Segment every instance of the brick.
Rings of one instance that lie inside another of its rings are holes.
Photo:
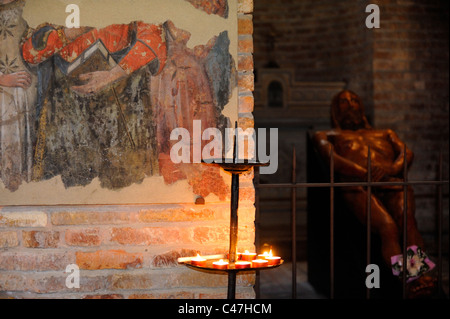
[[[238,0],[238,12],[241,13],[252,13],[254,7],[253,0]]]
[[[93,252],[76,252],[76,263],[80,269],[94,270],[101,269],[119,269],[142,268],[143,258],[142,254],[138,253],[129,253],[125,251],[121,250],[100,250]]]
[[[84,299],[124,299],[124,296],[119,294],[103,294],[101,295],[88,295],[83,298]]]
[[[244,96],[239,96],[239,113],[249,113],[253,112],[254,106],[254,99],[252,95],[248,95]]]
[[[62,275],[56,276],[51,275],[49,276],[39,276],[30,278],[30,286],[25,288],[25,290],[37,293],[52,293],[64,291],[67,291],[68,289],[66,285],[66,277],[60,276]],[[80,279],[80,288],[81,286],[81,277]]]
[[[226,299],[227,297],[227,291],[217,291],[217,289],[212,290],[214,291],[207,292],[203,292],[198,294],[198,299]],[[236,296],[237,298],[237,293]]]
[[[156,291],[158,292],[147,293],[137,294],[133,294],[129,295],[128,299],[193,299],[195,296],[192,292],[188,291],[171,291],[167,292],[163,291],[162,292]]]
[[[250,170],[250,171],[245,172],[240,175],[240,182],[251,182],[253,185],[254,174],[254,170]],[[257,134],[257,131],[256,132]]]
[[[373,65],[374,69],[378,70],[399,71],[406,71],[410,70],[410,67],[415,63],[411,63],[406,61],[386,60],[374,60]]]
[[[241,35],[249,35],[253,34],[253,25],[252,16],[250,15],[238,15],[238,34]]]
[[[134,274],[136,273],[126,272],[128,273],[112,274],[110,280],[110,289],[114,290],[118,290],[122,289],[127,290],[144,290],[157,288],[154,284],[154,282],[159,276],[155,274],[151,275],[148,273],[140,273]],[[159,287],[160,288],[164,287]]]
[[[227,242],[229,239],[229,225],[217,225],[215,226],[200,226],[194,227],[193,232],[193,241],[203,244],[212,243],[223,242]]]
[[[15,247],[19,245],[18,237],[17,232],[11,231],[7,231],[5,232],[0,232],[0,248],[4,248]]]
[[[65,233],[65,241],[67,245],[74,246],[96,246],[100,245],[102,241],[99,228],[92,228],[90,229],[67,229]]]
[[[12,274],[5,272],[0,272],[0,289],[2,292],[11,291],[23,291],[27,287],[31,286],[30,285],[25,276],[21,274],[13,273]]]
[[[51,221],[53,225],[83,225],[106,224],[116,224],[127,223],[132,220],[132,214],[128,212],[110,212],[106,211],[104,212],[56,212],[51,214]]]
[[[68,274],[64,273],[62,276],[64,280],[64,285],[63,292],[74,292],[75,289],[78,292],[83,292],[94,293],[97,291],[102,291],[106,290],[109,286],[109,276],[96,273],[92,275],[88,275],[85,271],[80,271],[80,288],[72,289],[74,288],[67,288],[65,282]]]
[[[67,288],[66,283],[67,274],[63,273],[59,274],[49,273],[43,273],[37,274],[33,272],[27,273],[18,273],[0,272],[0,286],[3,291],[26,292],[27,294],[32,293],[43,294],[48,293],[65,293],[74,292],[74,289]],[[107,287],[108,282],[107,277],[97,275],[95,276],[80,275],[80,288],[76,288],[76,292],[93,292],[104,289]]]
[[[238,52],[243,53],[253,53],[253,38],[250,36],[239,36],[238,41]]]
[[[204,207],[200,208],[191,206],[189,207],[172,207],[168,208],[164,207],[157,209],[153,209],[143,210],[139,211],[138,216],[138,220],[147,223],[168,221],[174,222],[185,221],[213,220],[214,216],[214,212],[212,209]]]
[[[178,258],[182,257],[195,256],[198,252],[194,250],[190,250],[182,249],[181,251],[177,251],[173,250],[169,252],[162,254],[154,256],[151,262],[151,266],[154,267],[170,267],[177,266],[178,264]]]
[[[132,272],[112,274],[111,279],[111,289],[116,290],[151,290],[168,289],[182,287],[205,287],[209,288],[220,287],[226,287],[228,283],[228,279],[226,275],[205,273],[190,270],[185,267],[178,268],[172,268],[165,270],[158,270],[141,272],[143,270]],[[240,286],[252,287],[254,283],[254,274],[244,274],[242,275],[238,275],[237,284]]]
[[[253,56],[250,54],[239,54],[238,57],[238,70],[241,71],[253,71],[254,67]]]
[[[255,200],[255,191],[254,187],[240,187],[239,192],[239,200],[242,201],[249,201],[254,202]]]
[[[253,73],[240,73],[238,76],[238,82],[239,90],[246,90],[253,91],[254,89],[254,77]]]
[[[30,251],[8,251],[0,252],[0,270],[32,271],[40,271],[61,270],[65,271],[67,265],[75,263],[75,256],[72,252],[66,251],[41,251],[34,250]]]
[[[252,114],[250,113],[240,113],[239,115],[238,122],[238,126],[244,130],[244,131],[248,129],[249,128],[254,128],[254,119]]]
[[[60,237],[60,233],[57,231],[22,231],[23,245],[24,247],[33,248],[54,248],[58,247]]]
[[[249,201],[247,205],[244,204],[246,203],[241,203],[240,202],[238,214],[239,212],[239,223],[253,223],[255,219],[255,207],[252,202]]]
[[[163,244],[176,243],[180,242],[180,233],[179,229],[158,227],[150,227],[138,228],[125,227],[121,228],[113,228],[111,231],[111,241],[116,242],[120,244],[127,245],[146,245]]]
[[[240,223],[238,230],[238,240],[242,246],[250,243],[254,243],[255,235],[254,236],[255,233],[254,222],[252,222],[249,224]]]
[[[33,211],[28,211],[26,212],[6,212],[0,213],[0,227],[45,227],[47,224],[47,215],[45,212]]]

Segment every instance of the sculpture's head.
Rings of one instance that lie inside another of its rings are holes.
[[[348,90],[344,90],[339,93],[333,98],[331,108],[331,112],[332,124],[334,128],[349,130],[354,130],[366,128],[371,128],[365,115],[361,99],[353,92]]]

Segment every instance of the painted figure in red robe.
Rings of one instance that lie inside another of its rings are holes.
[[[29,63],[34,64],[41,63],[56,54],[69,63],[73,62],[86,50],[93,44],[100,39],[110,53],[121,55],[116,67],[108,71],[99,71],[86,74],[80,79],[88,82],[84,85],[73,87],[77,92],[88,94],[97,92],[109,84],[126,77],[147,64],[152,64],[153,74],[158,74],[164,67],[167,54],[166,44],[163,38],[163,31],[161,26],[139,22],[135,22],[128,24],[119,24],[111,25],[101,29],[87,28],[70,29],[51,25],[41,26],[23,45],[23,59]]]
[[[144,177],[160,173],[168,184],[187,178],[198,195],[206,196],[211,192],[223,198],[228,192],[220,174],[202,165],[175,165],[169,161],[170,141],[170,131],[178,127],[186,128],[192,133],[192,120],[202,120],[202,128],[215,127],[224,128],[229,126],[228,119],[221,114],[231,95],[232,60],[228,50],[229,40],[225,31],[205,44],[191,49],[186,46],[191,34],[178,28],[169,20],[160,26],[137,21],[129,24],[118,24],[99,29],[87,27],[73,29],[47,24],[40,26],[23,44],[23,58],[31,65],[37,65],[41,73],[41,87],[38,91],[38,106],[39,125],[34,161],[34,179],[39,180],[61,175],[65,186],[86,185],[98,175],[103,187],[118,188],[142,181]],[[118,64],[107,70],[95,70],[78,75],[81,83],[72,83],[64,72],[64,68],[76,61],[99,40]],[[214,179],[213,188],[206,189],[201,181],[206,173]]]

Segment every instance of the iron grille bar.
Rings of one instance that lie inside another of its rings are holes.
[[[407,210],[408,208],[407,203],[408,195],[407,197],[408,188],[408,184],[406,184],[408,180],[407,175],[407,169],[406,150],[406,146],[405,144],[403,154],[404,158],[403,167],[403,178],[405,183],[403,187],[404,202],[403,213],[403,259],[402,285],[402,289],[403,299],[407,298],[406,282],[407,266],[408,261],[407,260]]]
[[[438,205],[437,203],[438,225],[438,288],[439,294],[442,290],[442,234],[443,230],[442,228],[443,220],[443,203],[442,205],[443,198],[442,183],[437,186]],[[439,155],[439,160],[438,177],[441,182],[443,178],[443,161],[442,148]]]
[[[448,180],[443,180],[441,181],[414,181],[382,182],[352,182],[318,183],[294,183],[296,184],[288,183],[269,183],[259,184],[257,188],[310,188],[314,187],[318,188],[323,187],[341,187],[364,186],[370,186],[374,187],[379,186],[387,186],[422,185],[442,185],[450,183]]]
[[[334,299],[334,292],[335,288],[334,281],[334,271],[335,265],[334,260],[335,262],[334,255],[334,183],[334,150],[332,146],[331,150],[330,163],[330,299]]]
[[[371,263],[370,257],[371,255],[371,195],[371,181],[372,177],[371,156],[371,152],[370,147],[369,145],[368,152],[368,164],[367,179],[368,183],[367,190],[367,205],[366,228],[366,265],[372,264]],[[366,291],[366,299],[370,299],[370,290],[367,286]]]
[[[367,222],[366,237],[367,251],[366,260],[368,265],[370,264],[371,248],[371,195],[372,187],[383,186],[403,186],[404,193],[403,230],[403,267],[405,268],[407,261],[407,214],[408,186],[423,185],[436,186],[438,199],[437,207],[438,223],[438,292],[442,291],[442,249],[443,195],[442,186],[448,184],[449,180],[443,180],[443,168],[442,149],[439,156],[438,180],[430,181],[408,181],[407,174],[406,145],[403,152],[404,157],[403,170],[403,181],[387,182],[371,182],[371,165],[370,147],[368,151],[368,164],[367,181],[357,182],[335,182],[334,177],[334,155],[332,147],[330,156],[330,182],[312,183],[308,182],[304,183],[296,183],[296,164],[295,147],[293,148],[292,167],[292,183],[267,183],[261,184],[259,181],[259,172],[255,174],[256,180],[255,184],[256,198],[255,202],[256,206],[256,218],[255,225],[257,230],[259,230],[259,204],[260,206],[258,190],[266,188],[292,188],[291,196],[292,204],[291,229],[292,229],[292,299],[297,297],[296,287],[296,196],[296,188],[330,188],[330,295],[330,299],[334,299],[334,206],[334,191],[335,187],[349,187],[362,186],[367,187]],[[406,282],[406,271],[402,271],[402,285],[403,299],[407,299]],[[259,296],[259,276],[257,271],[257,296]],[[370,300],[370,289],[367,289],[366,298]]]
[[[296,188],[292,188],[292,196],[291,194],[292,200],[291,225],[292,243],[292,299],[296,299],[297,297],[296,263]],[[295,146],[293,147],[292,164],[292,183],[295,184],[296,182],[296,155]]]

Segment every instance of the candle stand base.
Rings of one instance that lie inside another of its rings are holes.
[[[214,273],[228,273],[228,282],[227,299],[235,299],[236,285],[236,279],[237,273],[242,272],[258,271],[263,270],[273,269],[280,266],[285,262],[282,260],[280,260],[280,263],[275,265],[271,265],[263,267],[257,267],[239,268],[235,268],[235,264],[230,264],[227,269],[218,269],[213,267],[213,262],[216,260],[207,260],[205,264],[202,266],[193,265],[193,264],[189,262],[185,263],[186,266],[192,269],[196,270],[209,272]]]
[[[186,266],[190,268],[198,270],[202,270],[210,272],[230,273],[235,272],[235,273],[240,272],[262,270],[272,269],[281,266],[284,262],[284,260],[281,260],[279,264],[266,266],[264,267],[251,267],[251,266],[247,268],[237,268],[232,264],[231,263],[227,269],[218,269],[213,267],[213,262],[218,260],[207,260],[204,266],[199,266],[195,265],[190,262],[185,263]],[[229,260],[225,260],[223,261],[227,261]]]

